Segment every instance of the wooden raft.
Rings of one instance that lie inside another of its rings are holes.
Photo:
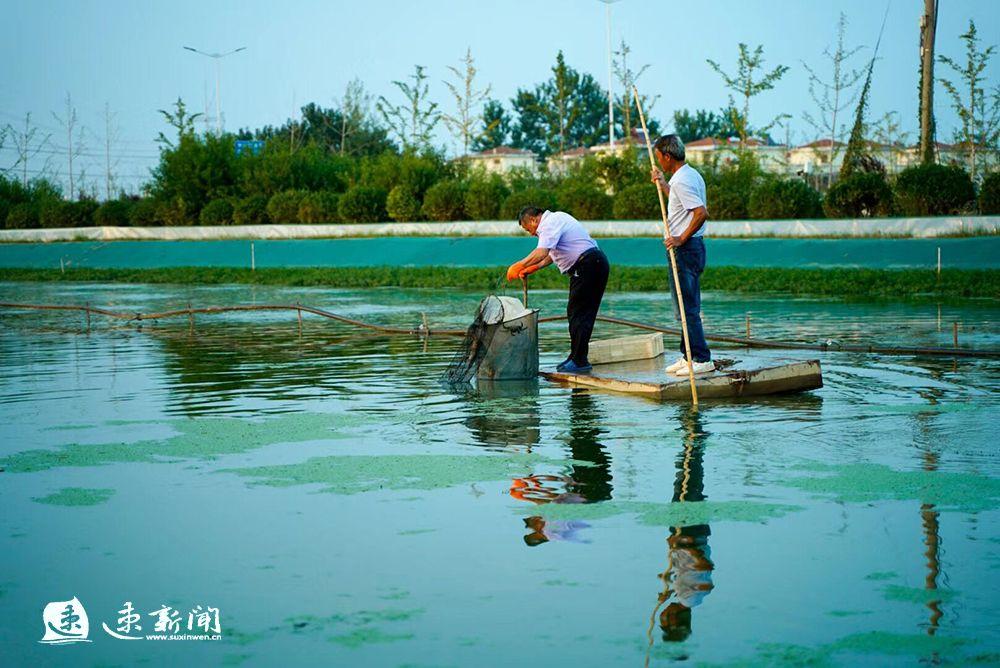
[[[823,386],[821,367],[818,360],[793,361],[766,359],[736,362],[721,370],[695,376],[699,398],[734,398],[800,392],[817,389]],[[540,371],[539,376],[556,383],[580,387],[586,387],[662,400],[690,400],[690,388],[687,377],[668,376],[664,371],[666,363],[663,356],[655,359],[612,364],[596,365],[589,374],[575,374],[552,371]]]

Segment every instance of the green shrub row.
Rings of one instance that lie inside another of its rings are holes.
[[[512,220],[524,205],[565,210],[582,220],[659,220],[659,199],[645,172],[632,156],[590,159],[563,177],[516,172],[504,178],[447,165],[438,156],[387,155],[325,167],[306,179],[301,157],[286,154],[243,166],[237,175],[204,175],[202,186],[180,189],[166,176],[183,167],[179,155],[166,152],[148,196],[141,198],[122,198],[99,203],[91,199],[64,201],[57,190],[43,180],[26,185],[0,176],[0,219],[8,229],[130,225],[134,226],[359,223],[388,221]],[[824,196],[800,178],[785,179],[766,174],[749,158],[734,165],[698,167],[706,181],[710,220],[756,220],[921,216],[1000,213],[1000,172],[987,175],[977,192],[967,173],[958,166],[928,165],[909,167],[893,179],[880,172],[859,172],[836,182]],[[230,179],[245,186],[224,185]],[[224,153],[216,146],[212,155]]]
[[[251,284],[301,286],[325,286],[345,288],[392,287],[454,288],[483,292],[494,291],[506,267],[463,267],[431,266],[425,267],[379,266],[375,267],[328,267],[272,268],[188,267],[137,269],[69,268],[65,269],[0,268],[0,281],[89,281],[135,283],[206,284]],[[752,293],[776,293],[846,297],[893,297],[898,298],[947,297],[1000,298],[1000,270],[990,269],[977,270],[945,269],[939,275],[928,269],[782,268],[709,266],[702,277],[702,289]],[[641,266],[615,265],[609,278],[608,291],[667,291],[667,270],[665,266]],[[567,279],[552,268],[532,275],[531,289],[565,289]]]

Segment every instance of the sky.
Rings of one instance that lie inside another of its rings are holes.
[[[222,61],[220,98],[226,130],[282,123],[306,102],[332,105],[352,78],[361,78],[370,94],[400,101],[391,81],[407,78],[416,63],[427,67],[432,97],[448,112],[454,104],[443,82],[470,47],[483,85],[491,84],[493,96],[506,102],[520,89],[547,79],[559,49],[569,64],[607,85],[606,5],[598,0],[510,0],[503,2],[432,0],[344,2],[332,0],[200,0],[1,0],[3,20],[0,27],[0,125],[21,123],[28,111],[50,144],[29,166],[65,178],[65,134],[52,112],[64,117],[67,93],[85,130],[85,149],[77,162],[95,185],[103,168],[105,104],[114,114],[119,136],[113,147],[121,184],[136,189],[157,159],[156,133],[167,129],[157,109],[167,109],[180,96],[193,110],[214,112],[215,65],[212,60],[182,49],[185,44],[212,53],[247,47]],[[705,60],[714,59],[730,72],[735,68],[738,44],[763,45],[766,66],[787,65],[791,69],[775,87],[752,100],[751,123],[763,124],[781,112],[792,114],[791,143],[803,143],[817,136],[803,119],[803,112],[814,111],[803,61],[822,74],[830,71],[822,50],[835,41],[837,16],[843,11],[848,21],[846,44],[865,46],[854,62],[860,68],[870,55],[887,6],[887,25],[873,79],[869,118],[876,119],[889,111],[899,112],[903,129],[916,137],[918,41],[923,0],[704,0],[700,2],[621,0],[611,5],[612,41],[627,41],[634,65],[651,65],[639,81],[641,92],[660,96],[650,115],[668,123],[674,109],[718,109],[727,103],[728,92]],[[1000,44],[1000,0],[940,0],[936,52],[964,58],[959,36],[974,18],[984,45]],[[958,119],[938,84],[935,102],[939,139],[949,140]],[[1000,83],[999,55],[987,71],[990,87]],[[10,167],[15,158],[9,144],[0,151],[0,168]],[[455,142],[441,126],[436,141],[454,150]]]

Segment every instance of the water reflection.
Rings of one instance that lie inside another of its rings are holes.
[[[467,393],[470,414],[464,422],[475,442],[483,446],[523,449],[528,452],[540,442],[541,424],[539,405],[539,385],[537,379],[519,381],[515,380],[500,381],[478,380],[475,390]]]
[[[650,620],[649,636],[650,646],[653,642],[652,633],[654,623],[658,623],[664,641],[679,642],[686,640],[692,633],[692,612],[714,588],[712,573],[714,569],[709,543],[711,532],[709,524],[695,524],[670,528],[671,533],[667,538],[668,551],[666,570],[659,575],[663,585]],[[703,459],[705,442],[709,434],[703,430],[700,415],[696,410],[686,408],[681,410],[680,421],[684,431],[683,448],[676,461],[677,472],[675,477],[672,502],[697,502],[705,500]]]
[[[509,493],[515,499],[536,504],[555,503],[594,503],[612,499],[613,490],[610,457],[600,438],[608,431],[603,425],[604,416],[594,398],[588,390],[574,389],[570,392],[568,409],[569,427],[566,440],[573,462],[564,474],[535,474],[513,479]],[[531,531],[523,537],[526,544],[533,547],[554,540],[585,542],[577,533],[590,525],[580,521],[547,520],[537,515],[524,519],[525,527]]]

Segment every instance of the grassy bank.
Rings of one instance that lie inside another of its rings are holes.
[[[506,270],[500,267],[441,267],[264,268],[254,272],[241,268],[188,267],[147,269],[109,269],[75,268],[62,272],[56,269],[0,268],[0,281],[82,281],[181,284],[245,284],[357,288],[394,286],[439,288],[452,287],[484,292],[493,289]],[[944,270],[939,277],[930,270],[884,270],[837,268],[832,269],[709,267],[702,278],[702,289],[754,293],[778,292],[791,294],[860,297],[905,297],[922,296],[1000,298],[1000,270]],[[655,291],[667,289],[667,267],[618,266],[612,269],[609,285],[611,291]],[[568,280],[552,268],[531,276],[530,284],[533,289],[564,288]]]

